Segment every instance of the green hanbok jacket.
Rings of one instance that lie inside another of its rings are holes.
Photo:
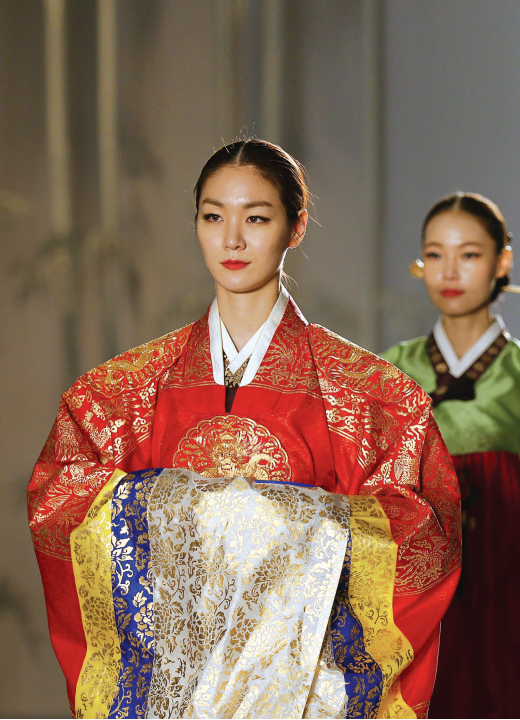
[[[520,622],[518,608],[520,593],[520,403],[520,343],[510,335],[498,317],[493,326],[463,358],[458,359],[439,322],[429,337],[421,337],[397,344],[382,355],[420,384],[432,398],[435,417],[453,460],[461,488],[463,529],[463,559],[461,579],[455,596],[442,623],[439,660],[436,683],[430,707],[430,718],[518,718],[518,677],[520,673]]]

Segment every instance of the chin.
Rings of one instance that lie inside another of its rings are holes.
[[[469,316],[481,310],[485,306],[490,304],[486,301],[482,301],[482,302],[469,305],[466,303],[458,305],[454,303],[452,304],[444,303],[442,307],[438,307],[441,313],[447,316],[456,317]]]
[[[253,278],[250,276],[242,275],[242,277],[231,277],[220,278],[213,276],[215,281],[224,289],[229,292],[242,293],[252,292],[260,289],[270,284],[277,275],[264,276]],[[236,271],[237,275],[242,274],[243,271]]]
[[[227,292],[236,293],[244,293],[252,290],[256,287],[253,283],[244,281],[238,280],[234,282],[227,281],[222,281],[222,282],[215,278],[217,284]]]
[[[482,307],[482,303],[472,301],[468,302],[469,299],[467,295],[453,298],[444,298],[438,290],[433,296],[429,294],[429,299],[440,314],[449,317],[461,317],[466,315],[470,315]]]
[[[442,302],[436,304],[437,309],[443,314],[448,315],[463,315],[471,311],[470,309],[459,303],[455,302],[446,302],[446,298],[445,300],[444,297]]]

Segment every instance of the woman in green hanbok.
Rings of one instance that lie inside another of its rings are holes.
[[[518,609],[520,586],[518,555],[520,540],[520,342],[512,338],[500,316],[493,312],[492,304],[504,289],[519,290],[509,285],[512,254],[504,218],[495,203],[477,194],[457,193],[438,201],[426,216],[422,229],[423,257],[411,265],[411,273],[423,278],[430,299],[442,315],[429,335],[400,343],[386,351],[383,356],[418,382],[432,398],[436,420],[453,459],[461,487],[463,518],[463,570],[457,593],[443,621],[438,673],[429,716],[437,718],[518,718],[518,677],[520,670],[520,623]]]

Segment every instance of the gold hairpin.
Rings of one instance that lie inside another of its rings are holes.
[[[415,278],[422,279],[424,275],[424,264],[422,260],[416,259],[410,264],[408,269],[410,274]]]

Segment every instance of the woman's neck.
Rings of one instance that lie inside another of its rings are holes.
[[[471,348],[491,325],[493,321],[489,306],[487,305],[474,313],[460,316],[450,316],[444,315],[442,319],[443,327],[450,342],[455,352],[459,358],[463,357]]]
[[[279,279],[275,278],[267,285],[249,293],[237,293],[231,292],[217,285],[217,298],[220,317],[239,353],[256,332],[267,320],[279,296]]]

